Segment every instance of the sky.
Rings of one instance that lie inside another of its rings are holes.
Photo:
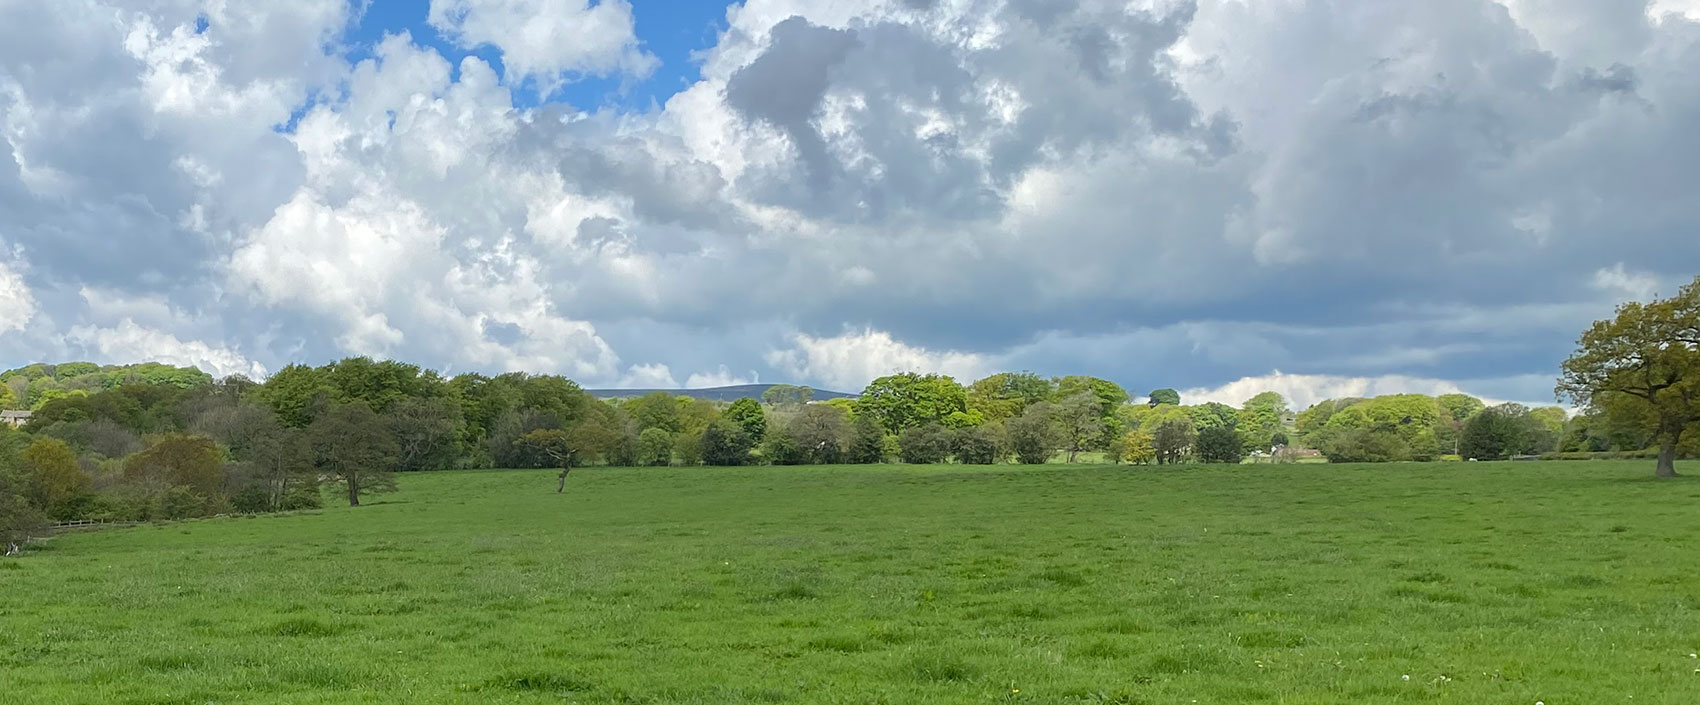
[[[162,361],[259,378],[290,363],[320,364],[352,354],[400,359],[448,372],[562,373],[590,387],[786,382],[849,391],[892,371],[944,372],[965,382],[1003,369],[1106,377],[1141,395],[1158,386],[1229,404],[1274,389],[1301,407],[1325,397],[1463,391],[1492,399],[1551,403],[1554,376],[1580,330],[1624,301],[1671,294],[1700,269],[1700,0],[749,0],[729,5],[687,0],[0,0],[0,368],[40,361]]]

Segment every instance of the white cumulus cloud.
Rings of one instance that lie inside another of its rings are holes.
[[[180,366],[194,366],[217,377],[239,374],[262,380],[268,373],[264,365],[246,358],[236,350],[196,340],[186,341],[166,332],[144,327],[128,318],[111,327],[75,326],[69,332],[69,339],[97,353],[104,359],[123,362],[155,361]]]
[[[684,387],[688,389],[697,389],[752,384],[759,383],[759,375],[752,370],[747,376],[732,373],[726,366],[721,365],[715,371],[694,373],[687,378]]]
[[[499,49],[511,80],[536,79],[546,90],[558,86],[563,74],[605,75],[619,72],[642,78],[657,66],[657,60],[638,46],[631,4],[621,0],[519,0],[431,0],[429,23],[466,49],[488,44]]]
[[[767,356],[768,363],[800,380],[815,381],[837,391],[857,392],[873,379],[890,374],[910,372],[947,374],[965,384],[991,371],[990,363],[983,355],[950,351],[934,351],[906,344],[883,331],[867,329],[832,337],[817,337],[804,334],[795,335],[792,348],[770,351]]]
[[[20,274],[13,269],[5,260],[0,259],[0,333],[21,330],[33,319],[36,311],[36,303],[32,294]]]

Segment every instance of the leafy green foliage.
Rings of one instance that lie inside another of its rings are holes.
[[[1068,462],[1075,462],[1080,451],[1104,448],[1108,411],[1098,397],[1088,391],[1081,391],[1060,400],[1051,410],[1051,418],[1057,438],[1062,444],[1068,455]]]
[[[927,424],[909,428],[903,431],[898,438],[901,459],[904,463],[915,464],[930,464],[943,463],[951,454],[952,433],[939,424]]]
[[[1000,453],[1000,438],[993,427],[978,426],[954,430],[951,435],[951,452],[958,462],[965,464],[986,465],[997,463]]]
[[[879,378],[870,383],[864,390],[856,405],[856,414],[873,417],[887,432],[897,434],[907,429],[931,423],[944,425],[953,413],[967,413],[966,390],[952,378],[944,375],[904,373]]]
[[[179,408],[190,396],[186,390],[171,386],[153,386],[131,384],[90,394],[80,394],[48,400],[36,410],[26,430],[37,431],[58,423],[69,422],[106,420],[143,434],[164,432],[180,428],[184,422]]]
[[[684,430],[683,408],[676,397],[665,392],[654,392],[624,402],[621,407],[633,417],[640,429],[659,429],[666,432],[675,433]]]
[[[1179,405],[1182,399],[1176,390],[1169,388],[1159,388],[1150,392],[1148,396],[1148,406],[1173,405]]]
[[[764,437],[767,426],[766,414],[758,401],[745,397],[734,402],[725,411],[724,418],[738,425],[752,443],[759,443]]]
[[[1300,415],[1300,426],[1314,428],[1305,435],[1305,441],[1336,462],[1369,462],[1393,460],[1427,460],[1439,455],[1442,449],[1437,429],[1451,422],[1451,416],[1431,397],[1413,394],[1400,394],[1353,401],[1342,409],[1337,402],[1319,429],[1313,425],[1320,414],[1311,414],[1319,409],[1327,409],[1327,401]]]
[[[1191,453],[1199,432],[1189,418],[1168,418],[1157,423],[1151,433],[1154,452],[1158,464],[1175,464],[1183,461]]]
[[[883,462],[885,455],[884,446],[885,432],[878,422],[870,416],[862,415],[856,417],[852,425],[851,438],[847,453],[846,461],[855,464],[871,464]]]
[[[1156,454],[1153,435],[1144,431],[1136,429],[1127,431],[1120,446],[1121,460],[1131,464],[1149,464],[1156,461]]]
[[[1200,430],[1211,428],[1225,428],[1231,430],[1238,429],[1240,422],[1239,412],[1232,407],[1216,402],[1209,402],[1197,406],[1187,407],[1195,427]]]
[[[760,446],[763,460],[772,465],[802,465],[809,463],[809,454],[797,441],[789,429],[781,426],[769,430]]]
[[[796,386],[785,384],[775,384],[762,393],[762,402],[771,406],[781,408],[797,408],[808,404],[813,398],[814,390],[806,386]]]
[[[824,404],[808,404],[786,414],[780,424],[798,446],[805,458],[804,462],[814,464],[833,464],[846,461],[846,448],[850,445],[852,431],[846,412],[840,407]]]
[[[1243,456],[1243,446],[1239,435],[1233,428],[1224,426],[1209,426],[1199,430],[1195,441],[1196,455],[1204,463],[1239,463]]]
[[[435,470],[453,467],[458,459],[465,426],[461,407],[448,398],[406,397],[392,403],[383,415],[397,446],[397,469],[403,471]]]
[[[723,419],[710,424],[702,433],[700,442],[702,462],[712,466],[738,466],[748,464],[751,450],[755,444],[743,426],[731,419]]]
[[[1436,397],[1436,401],[1452,420],[1462,422],[1486,408],[1484,403],[1480,399],[1464,394],[1444,394]]]
[[[26,482],[10,467],[16,459],[0,458],[0,556],[8,556],[21,551],[26,542],[44,533],[48,523],[48,517],[39,506],[26,498]],[[0,453],[6,453],[5,447],[0,447]]]
[[[398,452],[395,441],[383,419],[362,400],[333,406],[319,416],[308,429],[315,464],[335,483],[343,486],[350,506],[359,506],[363,494],[394,491],[396,486],[393,472]]]
[[[1095,377],[1085,376],[1064,376],[1056,381],[1056,397],[1061,400],[1080,394],[1087,394],[1097,401],[1099,416],[1107,416],[1116,408],[1128,402],[1131,397],[1124,388],[1111,381]]]
[[[1411,448],[1398,434],[1381,432],[1363,428],[1339,428],[1335,427],[1319,433],[1313,441],[1315,448],[1323,453],[1333,463],[1388,462],[1410,459]]]
[[[674,436],[673,455],[679,465],[683,466],[692,467],[702,464],[703,456],[704,436],[706,432],[706,426],[703,430],[689,431],[684,431]]]
[[[489,433],[487,441],[488,453],[496,466],[511,468],[540,468],[557,466],[547,453],[540,452],[534,444],[523,443],[522,439],[535,431],[546,430],[564,431],[562,419],[553,412],[541,409],[527,408],[522,410],[510,411],[497,421]]]
[[[1025,464],[1042,464],[1048,461],[1061,443],[1055,420],[1056,412],[1055,405],[1045,402],[1029,406],[1022,415],[1007,422],[1005,428],[1008,444],[1018,461]]]
[[[1484,409],[1472,416],[1465,422],[1460,438],[1460,453],[1463,457],[1484,460],[1502,459],[1514,456],[1538,454],[1551,451],[1556,447],[1558,435],[1543,419],[1522,405],[1508,403]]]
[[[675,439],[674,434],[662,428],[656,427],[650,427],[643,430],[638,437],[638,459],[640,464],[648,466],[666,466],[672,462]]]
[[[78,505],[89,497],[92,480],[78,467],[76,455],[66,443],[53,438],[38,438],[23,449],[19,456],[17,464],[22,472],[24,497],[54,519],[70,519],[77,513]]]
[[[1596,322],[1581,335],[1576,352],[1563,363],[1557,394],[1582,406],[1597,405],[1609,414],[1644,420],[1662,445],[1655,471],[1658,476],[1675,476],[1674,459],[1683,435],[1693,426],[1700,426],[1700,276],[1672,297],[1644,304],[1633,302],[1618,307],[1615,318]]]
[[[48,401],[89,395],[100,391],[128,385],[173,387],[179,389],[191,389],[213,383],[212,376],[192,367],[177,367],[156,363],[114,366],[101,366],[86,362],[69,362],[56,365],[34,364],[0,373],[0,403],[0,407],[9,409],[23,407],[39,411]]]
[[[1284,420],[1289,412],[1287,400],[1276,392],[1265,392],[1254,396],[1243,403],[1239,415],[1239,430],[1246,448],[1267,451],[1277,443],[1273,440],[1277,434],[1281,435],[1280,445],[1285,445]]]
[[[171,433],[158,437],[144,450],[128,458],[124,464],[124,474],[130,481],[188,489],[204,502],[217,502],[223,483],[222,462],[218,446],[210,439],[194,435]]]
[[[1030,405],[1051,399],[1056,396],[1057,386],[1056,382],[1030,372],[1007,372],[992,375],[974,382],[966,391],[966,405],[969,411],[978,413],[987,422],[1006,420],[1018,416]]]

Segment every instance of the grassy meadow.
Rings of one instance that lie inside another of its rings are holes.
[[[445,472],[402,476],[400,493],[373,497],[369,506],[274,517],[217,519],[63,535],[20,559],[0,560],[0,703],[889,703],[1506,703],[1700,703],[1700,488],[1698,480],[1653,481],[1650,460],[1618,462],[1255,466],[1163,468],[968,466],[578,470],[556,496],[553,471]]]

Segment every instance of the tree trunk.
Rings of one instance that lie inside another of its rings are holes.
[[[1679,441],[1682,429],[1678,427],[1675,431],[1668,431],[1663,434],[1663,441],[1661,445],[1655,473],[1656,477],[1677,477],[1674,466],[1677,445]]]
[[[359,484],[356,478],[350,477],[347,482],[349,505],[352,507],[360,506],[359,497]]]
[[[558,479],[558,484],[557,493],[559,494],[564,492],[564,485],[569,472],[569,468],[563,468],[559,474]]]

